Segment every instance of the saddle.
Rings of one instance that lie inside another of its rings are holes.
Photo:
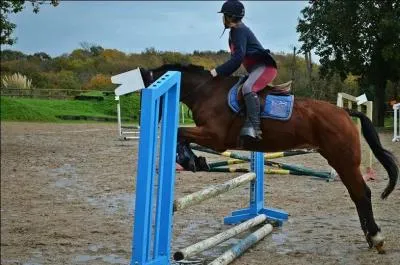
[[[267,95],[288,96],[289,96],[291,92],[292,80],[289,81],[281,84],[276,85],[270,84],[258,92],[257,91],[258,96],[259,96],[261,109],[264,109]],[[241,106],[244,105],[242,90],[243,85],[246,80],[247,80],[248,76],[242,76],[236,84],[237,88],[237,100]]]
[[[291,81],[278,85],[270,85],[258,92],[260,103],[260,117],[263,118],[273,119],[282,121],[286,121],[290,119],[292,114],[294,103],[294,96],[290,94],[292,81]],[[245,115],[245,106],[241,90],[242,86],[246,79],[246,77],[242,77],[228,92],[227,102],[231,110],[235,113],[241,115]]]
[[[259,91],[257,93],[261,99],[263,94],[265,96],[270,94],[273,95],[278,95],[285,96],[289,95],[292,90],[292,85],[293,81],[291,79],[290,81],[277,85],[269,84],[265,87]],[[240,102],[243,98],[242,89],[244,84],[249,76],[245,75],[247,76],[241,76],[239,80],[235,85],[237,88],[237,98]]]

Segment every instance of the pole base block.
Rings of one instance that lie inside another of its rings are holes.
[[[249,208],[245,208],[247,209],[243,209],[232,212],[231,216],[228,216],[224,218],[224,224],[228,225],[237,224],[243,222],[252,218],[256,217],[257,215],[264,214],[266,215],[268,220],[280,226],[282,225],[284,221],[288,220],[288,213],[282,210],[273,208],[263,208],[256,213]]]

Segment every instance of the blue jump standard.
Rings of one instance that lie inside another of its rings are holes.
[[[254,217],[261,214],[266,214],[268,219],[276,222],[281,226],[288,218],[288,214],[284,211],[279,209],[269,208],[264,208],[264,154],[259,152],[251,152],[251,171],[256,172],[256,179],[250,183],[250,204],[248,208],[243,209],[232,212],[231,215],[224,218],[224,224],[236,224],[245,221]]]

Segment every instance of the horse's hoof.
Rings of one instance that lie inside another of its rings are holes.
[[[195,159],[195,164],[198,171],[209,171],[210,169],[210,167],[206,161],[206,158],[201,156],[200,156]]]
[[[371,242],[372,240],[373,245],[377,250],[379,254],[385,254],[385,250],[383,248],[384,242],[384,238],[380,232],[379,231],[376,235],[371,237]]]
[[[374,247],[372,240],[370,236],[366,235],[366,239],[370,250],[371,249]]]
[[[194,159],[190,159],[188,163],[188,169],[194,173],[198,170],[197,169],[196,166],[195,161]]]
[[[384,242],[383,242],[380,244],[375,246],[376,250],[377,248],[378,254],[385,254],[386,252],[383,247]]]

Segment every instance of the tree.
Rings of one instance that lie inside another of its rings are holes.
[[[51,56],[44,52],[38,52],[36,53],[35,53],[31,56],[34,58],[36,58],[40,60],[41,61],[46,61],[51,59]]]
[[[47,88],[54,89],[60,89],[77,90],[81,89],[81,84],[76,76],[74,72],[65,70],[63,70],[59,72],[52,72],[44,73],[44,77],[48,80],[49,87]]]
[[[104,48],[99,45],[93,44],[95,43],[81,42],[80,45],[83,51],[85,51],[88,56],[97,56],[101,54],[104,49]]]
[[[383,127],[384,121],[386,86],[388,81],[397,82],[400,78],[400,0],[380,0],[358,1],[328,0],[321,1],[315,0],[302,10],[302,16],[297,27],[300,36],[299,40],[303,43],[301,49],[306,52],[316,49],[315,53],[320,56],[321,74],[325,76],[338,73],[343,81],[349,73],[359,77],[360,86],[365,90],[372,88],[369,92],[374,98],[374,123]]]
[[[40,5],[45,4],[50,4],[54,6],[57,6],[59,2],[58,0],[44,1],[46,0],[27,0],[29,1],[21,0],[1,0],[0,3],[1,14],[0,16],[1,28],[1,32],[0,37],[1,45],[7,44],[12,46],[17,40],[11,36],[13,32],[16,27],[16,25],[8,20],[8,14],[13,13],[18,13],[22,11],[26,2],[30,2],[33,8],[33,13],[38,13],[40,9]]]
[[[19,51],[8,50],[5,50],[1,51],[1,61],[6,61],[19,60],[23,60],[27,58],[27,55]]]
[[[97,74],[91,78],[89,82],[85,84],[82,88],[86,90],[96,90],[103,91],[110,90],[116,86],[111,83],[111,76],[102,74]]]

